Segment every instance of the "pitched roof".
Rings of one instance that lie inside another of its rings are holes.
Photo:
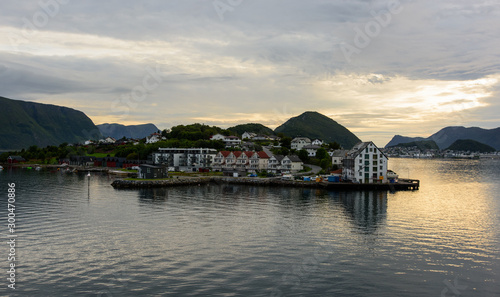
[[[246,156],[250,158],[251,157],[254,155],[254,152],[250,151],[246,151],[244,152]]]
[[[307,145],[301,148],[306,149],[317,149],[321,148],[321,146],[315,145]]]
[[[220,151],[219,153],[223,155],[223,157],[226,157],[232,152],[228,151]]]
[[[275,155],[273,156],[277,161],[281,162],[284,157],[283,155]]]
[[[287,156],[288,158],[289,159],[293,162],[302,162],[302,160],[296,155],[291,155]]]
[[[258,156],[260,157],[258,158],[266,159],[271,158],[266,154],[267,153],[263,151],[259,151],[258,153],[257,151]]]
[[[235,157],[237,158],[243,153],[240,151],[234,151],[232,152]]]

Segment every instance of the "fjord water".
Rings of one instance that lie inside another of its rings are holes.
[[[362,296],[500,296],[500,160],[434,160],[390,159],[389,167],[405,177],[421,179],[420,191],[394,192],[331,192],[318,190],[217,185],[164,189],[116,190],[111,187],[112,177],[94,175],[88,180],[86,175],[17,169],[0,171],[0,179],[4,193],[1,202],[4,246],[1,250],[2,285],[0,295],[21,296]],[[16,182],[16,230],[17,234],[16,291],[7,288],[7,183]]]

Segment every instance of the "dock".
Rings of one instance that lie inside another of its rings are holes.
[[[143,188],[164,187],[187,186],[213,184],[221,185],[228,184],[255,186],[285,187],[306,188],[310,188],[323,189],[333,191],[389,191],[393,192],[398,191],[413,191],[419,189],[419,180],[400,180],[395,183],[377,183],[367,184],[344,182],[329,182],[301,181],[293,180],[295,181],[284,180],[277,178],[263,178],[241,177],[185,177],[181,178],[171,178],[155,180],[150,180],[130,179],[124,180],[120,179],[113,181],[112,186],[116,189],[126,189]]]

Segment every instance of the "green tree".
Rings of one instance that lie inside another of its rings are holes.
[[[316,158],[321,160],[327,158],[329,156],[327,150],[323,148],[319,148],[316,153]]]
[[[308,162],[309,161],[309,157],[308,153],[305,149],[301,149],[298,153],[298,157],[304,162]]]

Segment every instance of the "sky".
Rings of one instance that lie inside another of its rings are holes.
[[[360,139],[384,146],[395,135],[427,137],[446,126],[500,127],[500,0],[329,0],[162,0],[154,1],[110,0],[106,1],[40,0],[36,1],[1,1],[0,14],[0,97],[66,106],[83,111],[97,124],[108,123],[134,124],[153,123],[162,130],[180,124],[202,123],[226,128],[239,124],[254,122],[275,128],[290,118],[306,111],[317,111],[330,117],[356,134]]]

